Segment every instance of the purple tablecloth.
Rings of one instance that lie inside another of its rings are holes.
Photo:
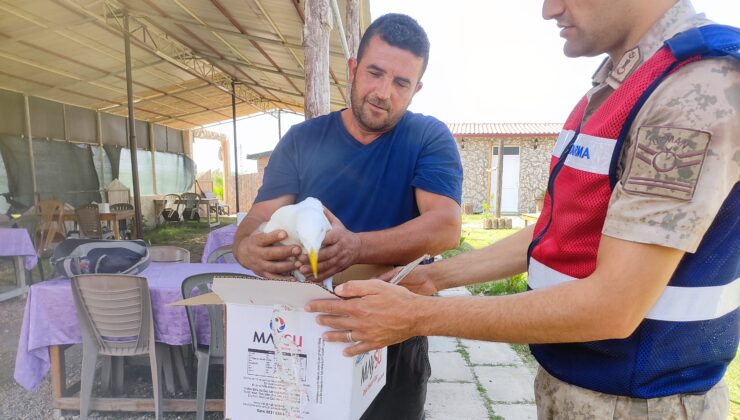
[[[232,245],[237,229],[237,224],[233,224],[211,231],[208,236],[202,256],[201,262],[206,263],[210,254],[218,248],[225,245]]]
[[[12,257],[15,256],[25,256],[25,261],[24,265],[27,270],[31,270],[36,266],[38,259],[32,242],[27,230],[19,228],[0,228],[0,256]]]
[[[40,384],[50,367],[50,360],[48,346],[81,343],[82,340],[69,279],[59,278],[36,284],[30,287],[25,308],[16,361],[14,376],[16,381],[26,389],[33,390]],[[155,331],[155,340],[173,345],[191,344],[190,331],[184,307],[172,307],[165,305],[182,299],[181,286],[183,280],[191,275],[210,272],[254,274],[237,264],[192,264],[152,263],[140,275],[147,278],[151,296]],[[209,342],[205,336],[198,339]]]

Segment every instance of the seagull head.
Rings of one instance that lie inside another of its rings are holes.
[[[314,278],[318,278],[318,262],[319,250],[327,232],[331,227],[323,212],[323,208],[319,207],[318,209],[308,208],[298,212],[296,223],[296,230],[298,234],[298,238],[303,249],[308,255]]]

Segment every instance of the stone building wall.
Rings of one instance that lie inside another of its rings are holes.
[[[538,138],[535,146],[535,139],[520,140],[520,168],[519,191],[519,213],[531,213],[535,212],[535,199],[540,193],[546,189],[549,172],[550,160],[556,137],[550,137],[548,138]]]
[[[534,138],[513,138],[505,139],[504,147],[520,147],[519,196],[518,208],[520,213],[529,213],[535,211],[535,197],[546,188],[551,153],[556,137]],[[466,138],[457,141],[464,171],[462,204],[472,204],[476,213],[482,210],[481,206],[493,192],[490,180],[493,147],[498,145],[498,140],[489,138]]]
[[[462,204],[472,204],[475,212],[480,212],[482,203],[486,201],[489,193],[491,158],[492,151],[490,139],[476,139],[466,138],[462,141],[458,140],[457,142],[463,168],[463,183]]]

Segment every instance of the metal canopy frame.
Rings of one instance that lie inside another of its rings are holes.
[[[305,89],[303,46],[304,0],[26,0],[22,2],[0,0],[0,87],[30,95],[124,116],[128,115],[124,54],[123,12],[129,15],[131,56],[132,93],[137,119],[181,129],[190,129],[232,118],[231,99],[233,81],[237,116],[282,110],[303,112]],[[333,30],[330,43],[330,75],[331,109],[340,109],[347,104],[346,50],[341,30]],[[369,0],[361,0],[360,5],[360,25],[363,29],[370,23]],[[347,0],[338,0],[332,8],[343,16]]]

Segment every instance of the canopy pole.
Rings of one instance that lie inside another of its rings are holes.
[[[33,190],[31,202],[32,201],[34,206],[38,204],[39,197],[38,192],[34,157],[33,152],[33,146],[31,126],[30,108],[28,95],[23,94],[24,102],[24,108],[25,130],[26,139],[30,158],[31,174],[31,178]]]
[[[331,6],[332,10],[337,26],[338,31],[345,59],[345,61],[349,60],[353,56],[349,48],[347,39],[347,35],[345,31],[337,0],[331,0]],[[346,7],[349,9],[349,6]]]
[[[281,109],[278,109],[277,113],[278,125],[278,141],[281,140],[282,136],[281,119]]]
[[[141,224],[141,204],[139,183],[137,151],[138,150],[135,129],[132,78],[130,43],[129,18],[128,12],[125,12],[123,17],[124,29],[125,63],[126,75],[127,97],[129,136],[129,144],[131,159],[132,175],[134,199],[134,224],[137,239],[143,239],[143,232]]]
[[[330,110],[330,87],[329,44],[333,18],[330,4],[330,0],[306,0],[304,4],[305,12],[305,20],[303,33],[305,80],[304,113],[306,121],[318,116],[329,114]]]
[[[235,175],[235,194],[236,212],[239,213],[240,211],[239,200],[240,200],[239,193],[239,186],[238,163],[238,157],[239,159],[237,144],[236,105],[235,86],[235,82],[233,79],[231,82],[232,98],[232,117],[233,133],[234,153]]]
[[[346,21],[346,31],[345,33],[347,46],[349,53],[349,57],[347,57],[347,62],[351,58],[356,58],[360,40],[360,9],[359,0],[346,0],[346,7],[345,11]],[[351,83],[349,83],[346,89],[347,93],[347,106],[351,108],[351,97],[352,93],[351,88]],[[348,83],[350,80],[349,67],[347,63],[345,70]]]

